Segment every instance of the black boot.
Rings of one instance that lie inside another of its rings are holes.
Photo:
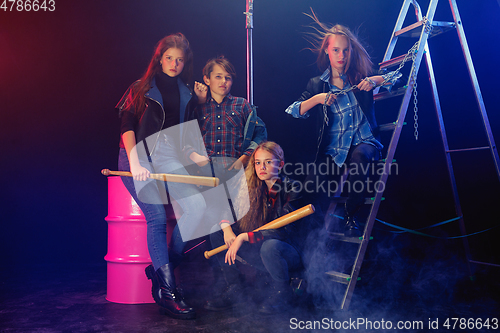
[[[293,294],[291,287],[289,282],[282,282],[274,281],[268,297],[264,301],[259,308],[259,312],[265,314],[274,314],[284,312],[288,308],[289,308],[292,300]]]
[[[173,318],[180,319],[195,319],[195,310],[185,303],[182,295],[176,287],[174,274],[172,264],[166,264],[155,271],[153,266],[149,265],[145,270],[147,276],[152,282],[152,295],[155,301],[160,307],[160,311],[162,314],[166,314]]]
[[[241,276],[237,270],[229,267],[219,267],[214,270],[215,282],[210,300],[207,301],[205,305],[205,309],[213,311],[222,311],[230,308],[241,302],[243,298],[244,289]]]

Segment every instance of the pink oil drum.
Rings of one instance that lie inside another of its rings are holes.
[[[108,224],[108,252],[104,258],[107,262],[107,292],[106,299],[111,302],[129,304],[154,303],[151,293],[151,281],[145,276],[145,269],[151,262],[147,246],[147,227],[145,218],[141,210],[124,185],[119,176],[108,177],[108,215],[105,219]]]

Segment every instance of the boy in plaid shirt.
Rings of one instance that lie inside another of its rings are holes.
[[[264,122],[258,117],[256,112],[245,98],[231,96],[230,91],[236,74],[233,65],[222,56],[208,61],[203,70],[203,78],[206,86],[196,81],[194,90],[200,101],[197,110],[197,116],[208,157],[201,154],[193,148],[187,151],[187,156],[194,162],[200,166],[205,166],[211,160],[215,168],[229,171],[242,168],[247,164],[249,157],[257,145],[261,142],[267,140],[267,133]],[[210,89],[210,94],[207,93],[206,85]]]
[[[267,140],[267,131],[264,123],[257,115],[256,111],[244,98],[232,96],[230,92],[235,74],[234,66],[224,57],[209,59],[203,70],[203,78],[206,85],[195,81],[194,91],[200,100],[195,112],[204,141],[184,147],[184,156],[199,165],[199,170],[190,169],[192,174],[217,177],[224,186],[225,195],[229,200],[231,209],[227,206],[228,202],[222,200],[223,194],[214,190],[203,191],[208,209],[205,215],[205,225],[217,228],[222,219],[237,221],[244,212],[245,200],[237,205],[242,214],[236,214],[232,206],[235,202],[233,197],[239,193],[236,185],[241,183],[236,180],[244,178],[244,168],[248,162],[250,156],[259,143]],[[217,231],[211,228],[210,232]],[[223,187],[218,187],[220,191]]]

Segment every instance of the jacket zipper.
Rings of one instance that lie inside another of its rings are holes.
[[[161,108],[163,112],[163,116],[162,123],[159,130],[154,144],[152,150],[151,148],[149,156],[151,157],[156,146],[160,135],[161,129],[163,127],[165,120],[165,112],[163,107],[160,102],[150,97],[146,97],[152,101],[156,102]]]

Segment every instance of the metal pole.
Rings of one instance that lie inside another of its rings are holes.
[[[246,0],[246,12],[243,13],[246,15],[247,43],[247,99],[251,106],[253,106],[253,47],[252,43],[253,21],[253,0]]]

